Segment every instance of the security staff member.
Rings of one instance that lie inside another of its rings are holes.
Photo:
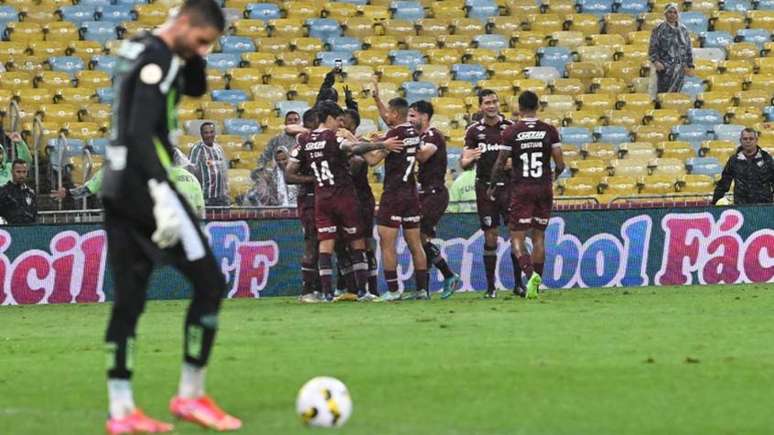
[[[9,224],[28,224],[35,223],[38,210],[35,192],[26,184],[28,173],[27,163],[24,160],[18,159],[12,162],[12,180],[0,188],[0,216]]]
[[[717,203],[728,191],[732,182],[734,182],[734,204],[749,204],[772,203],[774,199],[774,162],[771,155],[759,148],[757,132],[749,127],[740,132],[740,146],[735,154],[730,157],[716,186],[713,197],[713,203]]]

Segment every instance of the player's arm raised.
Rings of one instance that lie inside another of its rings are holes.
[[[380,97],[379,91],[378,82],[376,78],[373,79],[372,84],[371,94],[374,100],[380,115],[381,119],[387,124],[387,117],[386,119],[387,112],[387,108],[383,102]]]

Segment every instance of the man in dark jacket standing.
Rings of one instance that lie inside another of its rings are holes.
[[[726,164],[721,177],[715,189],[713,197],[713,204],[721,199],[729,189],[732,182],[734,182],[734,204],[751,204],[770,203],[774,202],[774,161],[769,153],[759,148],[757,143],[758,139],[756,130],[747,128],[742,131],[740,138],[740,146],[735,154],[731,156]]]
[[[7,223],[12,224],[30,224],[35,223],[38,210],[35,192],[26,184],[28,173],[27,163],[23,160],[18,159],[12,162],[12,179],[4,186],[0,187],[0,217],[4,218]]]

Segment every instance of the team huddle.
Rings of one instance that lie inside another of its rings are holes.
[[[371,137],[369,142],[354,135],[360,121],[356,111],[342,109],[332,100],[322,101],[304,114],[304,132],[297,135],[297,143],[292,152],[286,180],[302,185],[298,209],[305,236],[305,253],[302,263],[303,292],[299,299],[303,304],[330,301],[388,301],[430,298],[428,272],[430,265],[435,265],[444,276],[442,298],[447,298],[460,288],[461,280],[450,268],[432,240],[437,226],[449,203],[449,195],[445,185],[447,151],[443,133],[430,125],[433,114],[432,103],[420,100],[409,105],[404,98],[394,98],[384,105],[375,86],[374,96],[382,118],[390,129],[382,136]],[[477,211],[485,239],[483,256],[487,280],[486,297],[496,298],[495,279],[499,225],[507,224],[511,232],[512,256],[515,283],[514,294],[536,299],[542,279],[544,256],[543,235],[551,213],[553,173],[560,174],[564,167],[557,129],[536,119],[538,99],[534,92],[524,92],[519,99],[520,120],[514,123],[500,115],[498,95],[486,89],[479,92],[480,118],[468,128],[460,164],[464,170],[476,164]],[[397,238],[400,228],[414,263],[415,290],[401,292],[397,271]],[[374,220],[374,196],[368,183],[368,167],[383,162],[384,166],[384,190]],[[373,220],[377,225],[387,291],[379,296],[373,236]],[[339,294],[334,294],[332,258],[336,253],[340,286],[346,289]],[[530,255],[525,244],[526,234],[530,229],[533,248]],[[529,278],[526,286],[522,280],[522,272]]]

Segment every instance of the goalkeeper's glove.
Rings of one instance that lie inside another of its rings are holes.
[[[182,218],[180,215],[180,209],[172,206],[179,201],[174,192],[166,181],[159,182],[154,179],[149,179],[148,183],[150,195],[154,203],[153,213],[156,223],[156,229],[151,238],[153,242],[163,249],[173,246],[179,241],[182,223]]]

